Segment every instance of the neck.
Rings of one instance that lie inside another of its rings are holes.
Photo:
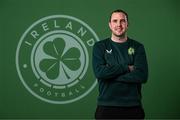
[[[115,42],[122,43],[127,41],[127,35],[126,34],[122,36],[116,36],[112,34],[111,39],[111,40]]]

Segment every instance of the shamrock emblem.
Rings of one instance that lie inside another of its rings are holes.
[[[130,47],[128,50],[128,54],[131,55],[133,55],[135,52],[134,48]]]
[[[46,42],[43,47],[43,51],[50,57],[41,60],[39,66],[42,71],[45,72],[46,76],[50,79],[53,80],[57,78],[61,72],[65,72],[64,73],[68,80],[69,78],[70,80],[70,74],[69,76],[67,70],[69,71],[73,71],[78,70],[81,64],[80,61],[80,52],[78,48],[74,47],[65,47],[66,45],[65,40],[61,38],[57,38],[52,41]],[[65,68],[66,66],[66,70]]]

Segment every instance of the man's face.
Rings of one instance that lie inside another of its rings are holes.
[[[116,13],[113,13],[111,17],[111,21],[109,22],[109,26],[112,32],[112,34],[118,37],[124,36],[128,28],[128,22],[126,17],[124,13],[118,12],[114,12]]]

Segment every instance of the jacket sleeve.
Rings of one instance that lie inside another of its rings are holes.
[[[128,83],[146,83],[148,78],[148,67],[147,60],[144,47],[142,44],[140,47],[138,47],[137,51],[134,52],[137,52],[135,56],[134,63],[134,65],[135,69],[131,72],[127,73],[123,75],[121,75],[115,78],[116,82],[117,81]]]
[[[105,47],[101,44],[96,43],[93,48],[93,57],[92,61],[94,73],[97,79],[103,79],[103,80],[112,78],[116,77],[121,74],[128,71],[128,65],[119,64],[115,64],[115,63],[111,65],[107,64],[107,62],[105,58]]]

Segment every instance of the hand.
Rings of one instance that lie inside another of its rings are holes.
[[[134,71],[135,68],[134,65],[129,65],[128,67],[130,72]]]

